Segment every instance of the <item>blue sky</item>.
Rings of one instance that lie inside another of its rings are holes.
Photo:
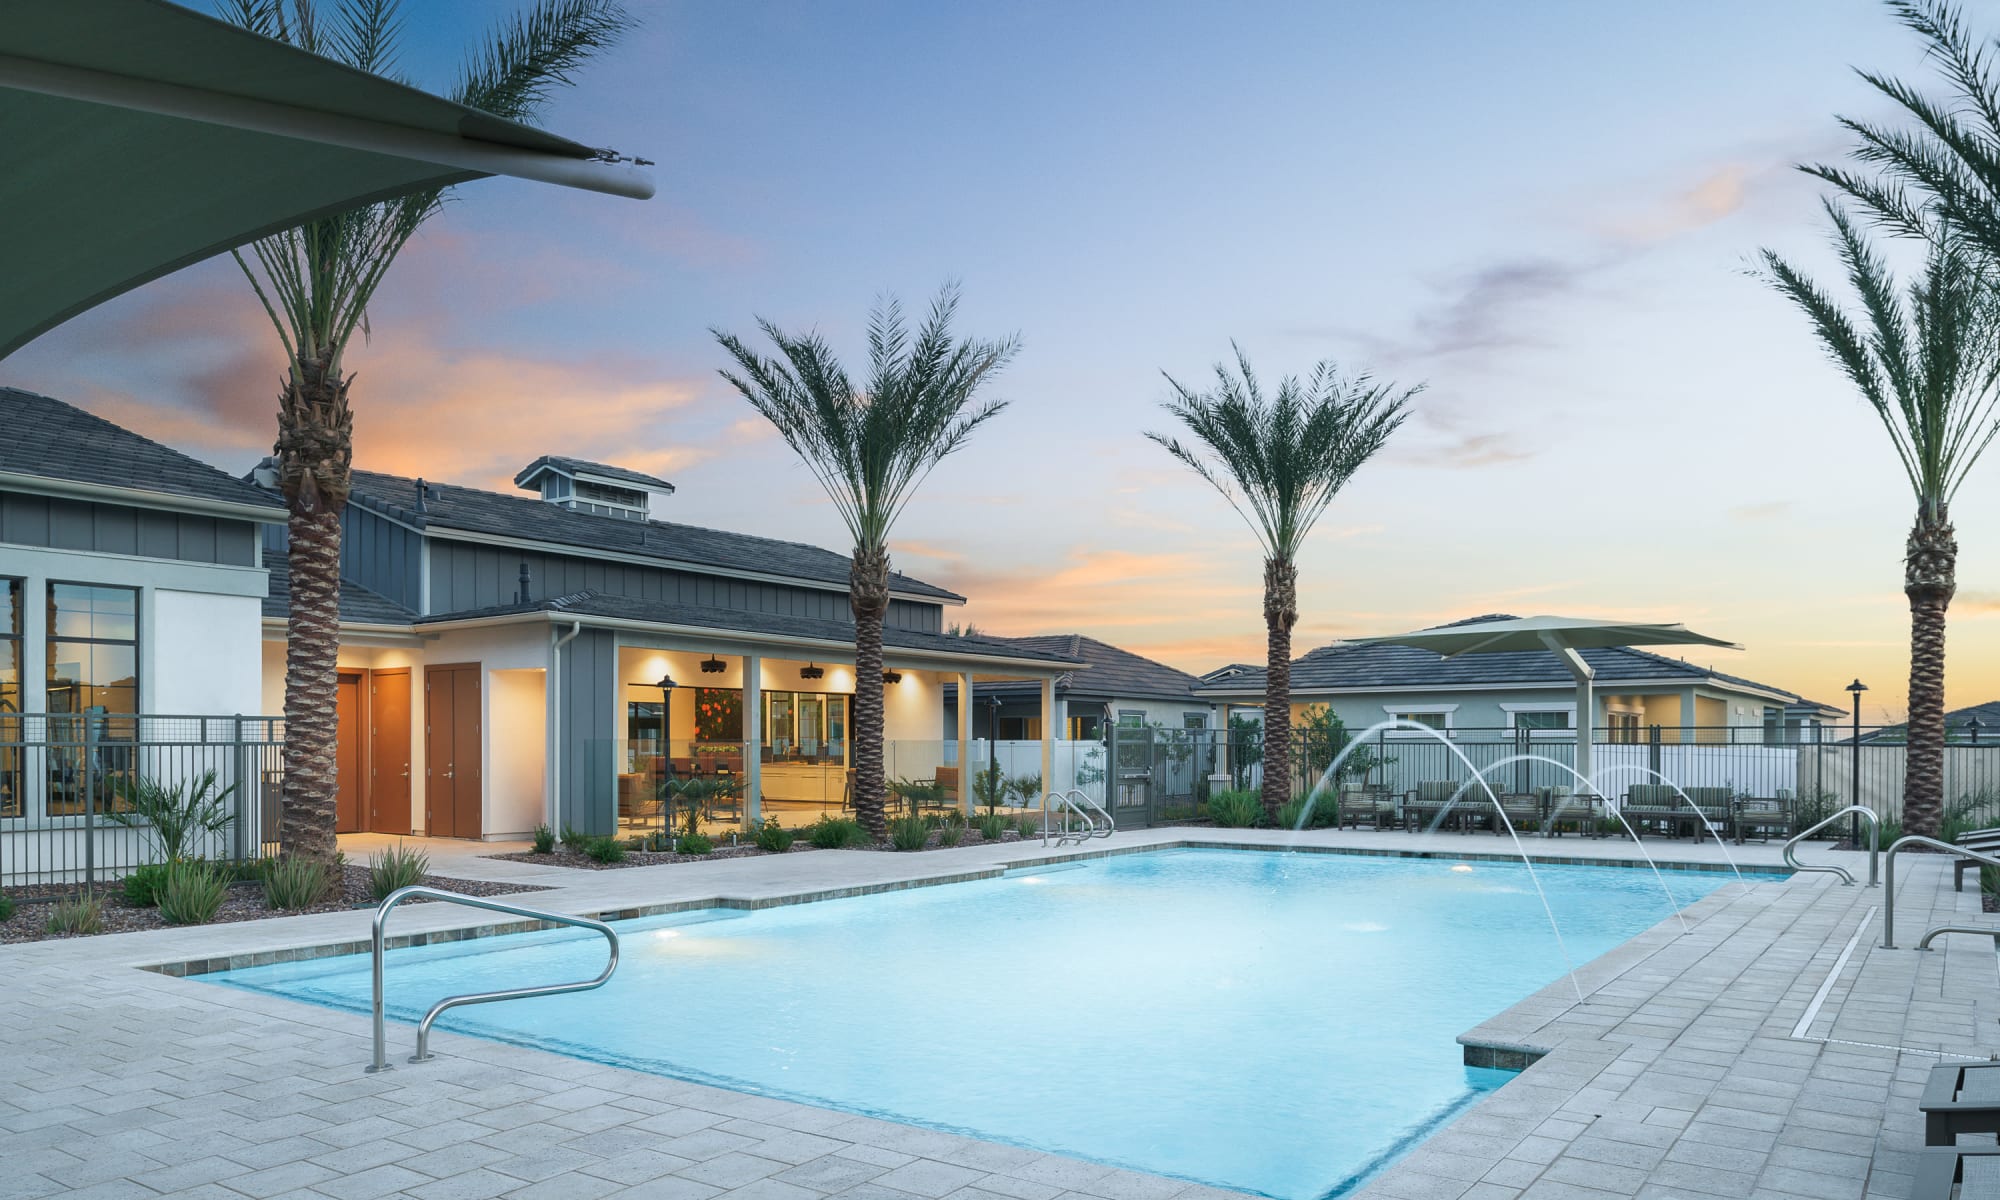
[[[375,307],[372,342],[353,356],[360,464],[496,486],[539,453],[570,453],[667,471],[681,518],[842,547],[841,527],[808,476],[719,379],[711,325],[749,334],[755,315],[821,330],[858,360],[866,309],[884,291],[919,306],[947,278],[962,281],[966,332],[1021,335],[1024,350],[996,389],[1013,407],[935,475],[897,533],[897,565],[971,596],[965,616],[998,633],[1089,632],[1192,670],[1262,655],[1258,552],[1227,507],[1138,434],[1161,426],[1162,370],[1195,381],[1238,340],[1267,375],[1306,371],[1321,356],[1403,382],[1429,382],[1415,419],[1328,513],[1302,564],[1300,650],[1347,633],[1379,633],[1492,610],[1677,619],[1750,647],[1714,664],[1830,700],[1858,674],[1887,713],[1900,713],[1907,631],[1899,562],[1910,504],[1883,435],[1778,298],[1744,271],[1760,244],[1825,264],[1812,183],[1789,166],[1843,151],[1833,113],[1881,114],[1851,65],[1921,75],[1917,47],[1879,4],[1855,0],[1744,4],[635,4],[644,26],[549,108],[549,127],[658,161],[659,197],[643,204],[501,179],[470,184],[409,252]],[[276,342],[227,260],[194,268],[81,318],[0,364],[0,379],[74,399],[236,468],[269,446]],[[1996,461],[1960,498],[1961,592],[1952,629],[1953,704],[2000,696],[2000,566],[1993,562]],[[412,0],[402,67],[418,83],[442,88],[472,33],[514,7],[508,0]]]

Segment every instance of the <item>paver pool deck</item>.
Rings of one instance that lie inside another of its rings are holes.
[[[369,913],[358,911],[0,947],[8,1019],[0,1024],[0,1197],[494,1197],[847,1200],[1213,1200],[1237,1193],[795,1103],[741,1094],[469,1037],[438,1034],[437,1061],[369,1076],[366,1017],[139,969],[169,962],[240,958],[366,938]],[[1980,913],[1977,892],[1955,893],[1944,861],[1908,854],[1897,865],[1897,950],[1880,949],[1882,891],[1808,874],[1771,886],[1723,886],[1685,911],[1689,931],[1670,919],[1580,969],[1581,1004],[1565,978],[1467,1033],[1470,1045],[1543,1056],[1357,1193],[1368,1200],[1607,1200],[1611,1197],[1905,1200],[1923,1133],[1915,1099],[1938,1054],[2000,1054],[2000,958],[1990,937],[1947,936],[1929,953],[1913,949],[1921,930],[1942,922],[2000,926]],[[915,855],[833,851],[595,872],[485,859],[496,847],[431,842],[436,872],[553,887],[521,898],[535,907],[589,914],[713,900],[750,904],[913,884],[1072,853],[1013,843]],[[1124,833],[1088,848],[1094,854],[1182,844],[1279,845],[1467,856],[1505,853],[1493,836],[1170,829]],[[441,904],[401,909],[397,934],[491,926],[493,915]],[[1536,855],[1623,861],[1637,856],[1630,842],[1565,839],[1530,843]],[[1663,862],[1723,865],[1718,847],[1651,840],[1645,847]],[[1775,845],[1728,848],[1743,866],[1776,866]],[[1865,874],[1861,855],[1807,852]],[[407,1057],[410,1028],[393,1025],[392,1053]]]

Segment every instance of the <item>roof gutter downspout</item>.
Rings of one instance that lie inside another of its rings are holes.
[[[580,635],[582,624],[580,619],[573,619],[567,632],[561,634],[552,622],[550,632],[547,707],[548,745],[548,784],[545,810],[550,828],[561,828],[559,801],[561,766],[562,731],[560,727],[561,690],[560,685],[560,652],[566,644]]]

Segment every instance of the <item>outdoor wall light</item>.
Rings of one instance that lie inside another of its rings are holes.
[[[816,680],[822,678],[825,673],[824,669],[819,667],[814,663],[810,663],[806,666],[799,669],[800,678],[805,679]]]
[[[700,664],[701,671],[706,674],[717,674],[726,671],[726,663],[719,658],[711,656]]]
[[[885,670],[882,675],[883,682],[886,684],[893,684],[900,683],[903,677],[900,672],[891,670]]]

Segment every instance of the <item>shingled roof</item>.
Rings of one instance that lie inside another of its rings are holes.
[[[1057,693],[1078,697],[1183,700],[1192,698],[1190,689],[1200,682],[1195,676],[1095,638],[1077,634],[992,638],[1033,652],[1079,660],[1087,667],[1083,672],[1067,672],[1056,680]],[[1034,681],[999,681],[974,684],[975,696],[1004,695],[1038,692],[1040,684]],[[946,698],[955,697],[955,685],[946,684]]]
[[[266,510],[273,521],[284,518],[284,509],[271,494],[210,465],[52,397],[11,388],[0,388],[0,474],[134,492],[136,499],[156,500],[160,507],[173,508],[176,501],[195,501]]]
[[[379,625],[408,625],[415,619],[415,614],[391,600],[358,584],[342,580],[339,598],[339,619],[344,623]],[[263,552],[263,564],[269,573],[268,593],[263,602],[262,615],[267,618],[284,619],[289,615],[290,590],[288,553],[267,549]]]
[[[557,455],[543,455],[514,476],[515,485],[523,487],[546,466],[571,475],[582,474],[617,480],[644,489],[663,489],[669,493],[676,490],[670,482],[626,468]]]
[[[851,562],[848,556],[810,545],[667,522],[631,520],[576,511],[538,499],[428,481],[424,508],[417,509],[416,479],[356,469],[352,502],[417,528],[447,533],[454,530],[575,547],[583,552],[601,551],[659,560],[662,565],[684,564],[730,572],[745,571],[847,588]],[[890,586],[895,593],[945,601],[963,601],[963,596],[898,573],[891,573]]]
[[[417,626],[536,613],[606,618],[641,623],[711,629],[723,632],[817,640],[851,646],[855,632],[851,623],[771,613],[732,610],[629,597],[593,591],[585,591],[529,602],[415,618]],[[967,657],[986,657],[1031,662],[1045,666],[1082,666],[1078,658],[1018,645],[1011,639],[968,637],[895,628],[883,629],[884,647],[942,653]]]
[[[1573,688],[1576,679],[1554,651],[1479,653],[1446,658],[1432,651],[1405,646],[1337,643],[1312,650],[1291,664],[1291,688],[1294,695],[1472,687],[1486,689],[1503,686]],[[1799,703],[1811,703],[1786,690],[1637,648],[1587,648],[1578,651],[1595,673],[1598,686],[1627,683],[1692,683],[1708,681],[1752,689]],[[1195,687],[1197,696],[1262,695],[1266,671],[1263,667],[1238,666],[1228,674],[1213,672]],[[1454,624],[1514,619],[1504,614],[1487,614]]]

